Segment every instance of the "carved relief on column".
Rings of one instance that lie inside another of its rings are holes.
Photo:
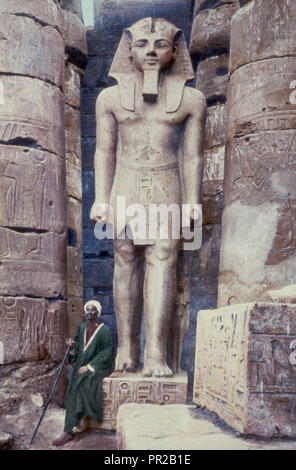
[[[62,33],[63,19],[61,10],[53,0],[28,1],[12,0],[8,2],[0,1],[0,78],[3,89],[3,103],[0,107],[0,248],[0,322],[1,340],[4,345],[4,363],[31,360],[59,361],[63,355],[66,323],[64,299],[67,295],[66,276],[66,256],[65,155],[63,79],[64,73],[64,43]]]
[[[276,289],[295,282],[296,270],[296,246],[295,231],[296,197],[295,185],[296,171],[296,107],[290,100],[291,90],[290,86],[296,75],[296,60],[295,33],[296,3],[288,0],[280,2],[263,0],[259,2],[252,2],[236,14],[232,21],[231,39],[229,101],[225,182],[225,208],[223,214],[223,226],[218,305],[223,306],[231,299],[232,304],[256,299],[265,300],[267,289]],[[269,24],[276,24],[276,28],[266,28],[267,17]],[[238,42],[237,37],[238,31],[242,39]]]

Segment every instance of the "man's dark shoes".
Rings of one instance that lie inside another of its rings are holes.
[[[57,446],[62,446],[68,442],[70,442],[74,437],[74,435],[67,433],[63,433],[62,436],[61,436],[53,441],[52,444],[52,445]]]

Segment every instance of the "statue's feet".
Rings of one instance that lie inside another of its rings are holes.
[[[114,372],[117,373],[126,372],[130,373],[136,371],[137,363],[130,355],[125,352],[118,350],[116,357],[115,363],[115,367]]]
[[[143,373],[144,376],[149,377],[153,376],[156,377],[172,377],[173,375],[172,371],[169,367],[165,361],[150,360],[146,360],[144,364]]]

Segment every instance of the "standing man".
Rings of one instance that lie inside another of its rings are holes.
[[[182,203],[189,205],[191,221],[195,220],[194,209],[200,202],[203,167],[203,147],[206,113],[206,100],[200,91],[184,86],[194,75],[183,32],[164,19],[144,18],[124,31],[110,71],[110,76],[117,80],[118,85],[103,90],[98,97],[96,108],[97,124],[97,145],[95,157],[95,186],[96,198],[91,211],[91,219],[104,224],[108,218],[108,205],[112,206],[115,214],[114,225],[117,230],[116,216],[118,196],[124,196],[126,208],[132,204],[140,204],[147,209],[153,205],[177,206],[181,209]],[[115,368],[117,372],[135,372],[138,362],[141,315],[144,304],[146,337],[143,374],[147,376],[167,377],[173,374],[167,363],[168,336],[176,300],[176,266],[180,241],[169,234],[167,238],[157,237],[151,242],[148,237],[140,243],[130,238],[122,238],[116,232],[114,242],[114,280],[113,287],[118,337],[118,346]],[[182,162],[178,161],[178,149],[182,142]]]
[[[110,329],[105,325],[99,321],[102,309],[100,303],[92,300],[86,303],[84,309],[86,322],[82,323],[74,338],[67,341],[67,346],[71,347],[69,362],[75,366],[67,389],[65,402],[66,406],[66,411],[64,433],[57,439],[52,444],[56,446],[61,446],[73,439],[74,435],[73,429],[85,415],[89,416],[100,422],[102,416],[102,392],[103,378],[109,373],[112,363],[112,339]]]

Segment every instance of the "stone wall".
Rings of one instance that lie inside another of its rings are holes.
[[[3,93],[0,109],[0,144],[1,148],[0,173],[0,337],[2,352],[0,375],[1,379],[0,410],[9,412],[10,408],[19,402],[27,391],[48,392],[52,378],[56,372],[56,364],[63,358],[67,319],[66,209],[65,189],[66,185],[64,114],[64,60],[63,15],[59,6],[52,0],[29,1],[13,0],[8,2],[0,0],[1,39],[0,44],[0,77]]]
[[[296,271],[295,211],[296,207],[295,178],[296,174],[295,145],[296,106],[290,100],[291,90],[290,85],[296,75],[296,49],[295,34],[296,3],[290,0],[261,0],[248,3],[233,17],[231,29],[230,73],[224,205],[218,306],[224,306],[227,302],[236,303],[255,300],[265,300],[267,289],[277,289],[289,284],[295,283]]]

